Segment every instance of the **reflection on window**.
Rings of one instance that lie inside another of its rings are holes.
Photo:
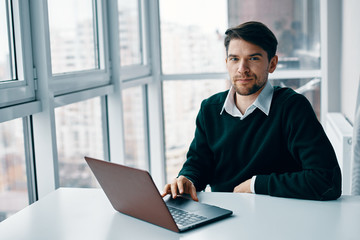
[[[184,0],[180,1],[176,0],[160,0],[161,39],[162,53],[162,69],[165,74],[188,73],[221,72],[225,72],[225,52],[223,43],[224,33],[227,28],[227,1],[223,0],[211,1],[211,3],[207,0]]]
[[[93,0],[64,0],[60,1],[54,0],[48,0],[50,37],[52,73],[54,74],[78,71],[96,69],[100,67],[97,59],[98,55],[98,51],[96,41],[97,35],[93,11]]]
[[[236,26],[243,22],[253,20],[263,22],[273,31],[277,38],[279,43],[278,48],[279,62],[278,69],[320,69],[320,13],[319,0],[297,0],[281,1],[277,0],[273,1],[263,0],[245,0],[241,1],[235,0],[229,0],[229,26],[232,27]]]
[[[320,99],[321,81],[318,77],[313,79],[284,79],[270,80],[271,84],[274,86],[290,87],[299,93],[304,95],[310,102],[319,120],[320,120]]]
[[[85,101],[79,102],[55,109],[56,125],[56,132],[58,149],[58,153],[60,185],[62,187],[98,187],[97,183],[93,175],[87,165],[84,159],[84,156],[95,157],[93,158],[104,159],[104,151],[102,125],[101,108],[101,98],[95,98]]]
[[[25,159],[24,140],[22,122],[21,118],[7,122],[0,123],[0,222],[16,212],[27,206],[29,202],[27,185],[26,166]]]
[[[129,0],[125,1],[121,0],[118,0],[119,26],[120,52],[120,56],[121,66],[134,65],[142,63],[141,49],[140,30],[140,15],[139,0]]]
[[[229,88],[229,80],[186,80],[184,81],[164,81],[163,84],[164,121],[165,125],[165,145],[167,182],[171,182],[177,175],[182,165],[186,159],[186,154],[194,136],[195,128],[195,120],[199,110],[201,102],[215,93],[223,91]]]
[[[122,92],[123,104],[124,118],[125,152],[125,163],[126,165],[142,169],[148,170],[148,159],[146,155],[146,144],[144,107],[144,103],[143,86],[139,86],[123,90]]]
[[[14,37],[12,32],[12,28],[11,24],[12,24],[11,8],[9,8],[8,1],[1,1],[0,4],[0,61],[0,81],[13,80],[15,76],[13,72],[15,68],[14,65],[14,50],[13,45]]]

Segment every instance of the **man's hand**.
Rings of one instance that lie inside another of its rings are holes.
[[[251,190],[250,185],[251,187],[251,179],[249,179],[245,181],[238,185],[234,188],[233,192],[238,193],[252,193]]]
[[[198,201],[198,198],[196,193],[196,189],[192,182],[190,180],[183,176],[179,176],[179,177],[174,179],[174,181],[170,184],[165,185],[162,197],[166,196],[167,194],[171,194],[173,198],[176,198],[178,194],[190,194],[191,198],[195,201]]]

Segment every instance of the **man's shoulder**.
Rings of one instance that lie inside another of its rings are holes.
[[[283,103],[288,103],[294,101],[303,99],[304,100],[306,99],[303,95],[290,88],[286,87],[274,86],[274,92],[273,99],[279,101]]]
[[[271,108],[275,111],[279,110],[281,111],[285,111],[289,114],[291,112],[298,114],[300,110],[302,114],[303,115],[307,113],[313,113],[313,109],[311,104],[307,98],[303,95],[290,88],[284,87],[274,87],[274,93],[273,97],[272,106]],[[286,116],[288,117],[291,115]]]

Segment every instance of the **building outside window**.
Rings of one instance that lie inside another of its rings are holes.
[[[0,222],[28,205],[29,203],[25,155],[23,130],[22,123],[22,119],[16,119],[6,122],[0,123]]]
[[[88,70],[97,69],[99,68],[98,43],[97,22],[95,17],[94,19],[93,0],[80,0],[74,1],[68,0],[60,1],[48,0],[49,22],[50,36],[51,58],[52,73],[57,74]]]
[[[125,164],[129,166],[138,168],[146,170],[149,170],[149,166],[147,154],[146,124],[145,123],[146,116],[145,115],[146,106],[143,92],[144,86],[136,86],[138,87],[127,88],[122,91],[124,124],[125,155]]]
[[[142,64],[142,45],[140,28],[140,24],[141,14],[139,0],[131,0],[126,1],[118,0],[119,32],[120,56],[121,66],[138,65]]]
[[[104,151],[103,130],[101,112],[101,104],[100,97],[91,99],[67,105],[55,109],[57,143],[58,149],[58,167],[60,183],[60,187],[97,187],[98,184],[86,163],[83,156],[87,156],[100,159],[104,159]]]

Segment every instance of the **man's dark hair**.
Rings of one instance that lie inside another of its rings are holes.
[[[227,29],[225,33],[226,35],[224,43],[226,50],[226,55],[228,55],[229,42],[233,39],[242,39],[258,46],[265,50],[267,53],[269,61],[275,56],[278,42],[275,36],[271,30],[267,26],[260,22],[250,21],[251,22],[246,22],[235,27]]]

